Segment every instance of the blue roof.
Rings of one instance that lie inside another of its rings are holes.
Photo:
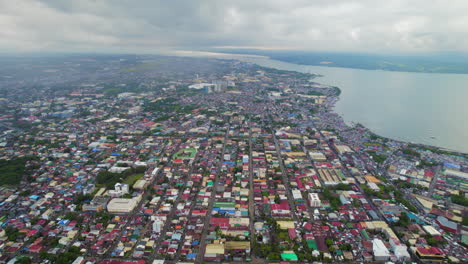
[[[407,213],[408,218],[417,223],[420,224],[424,223],[419,217],[414,214],[410,212]]]
[[[31,196],[28,197],[35,200],[39,199],[39,196],[35,195],[31,195]]]
[[[68,221],[70,220],[64,219],[62,220],[57,224],[62,225],[66,225],[70,222]]]
[[[456,168],[454,169],[459,169],[462,168],[458,165],[450,163],[444,163],[444,166],[447,167]]]
[[[172,235],[171,239],[180,240],[181,240],[182,235],[180,233],[176,233]]]

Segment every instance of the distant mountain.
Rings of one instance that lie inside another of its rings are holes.
[[[320,52],[298,51],[270,50],[242,49],[211,49],[210,51],[215,52],[235,54],[264,55],[276,60],[305,65],[311,65],[333,67],[341,67],[374,70],[413,72],[440,73],[449,73],[468,74],[468,55],[462,54],[449,53],[430,55],[411,55],[407,56],[399,55],[382,55],[358,53],[342,53]]]

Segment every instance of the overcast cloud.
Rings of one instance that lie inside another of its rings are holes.
[[[51,51],[80,52],[84,51],[107,52],[158,52],[168,50],[186,50],[225,46],[325,51],[392,52],[424,52],[455,51],[468,52],[468,0],[462,0],[303,0],[128,0],[0,0],[0,51],[16,52],[35,51]]]

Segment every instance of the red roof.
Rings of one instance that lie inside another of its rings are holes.
[[[148,127],[151,126],[155,124],[156,123],[151,121],[147,123],[144,123],[144,126]]]
[[[433,177],[434,176],[434,172],[430,170],[425,170],[424,172],[424,176],[429,177]]]
[[[295,230],[294,228],[290,228],[289,227],[288,232],[290,239],[295,239],[297,235]]]
[[[290,210],[289,205],[286,203],[282,203],[284,204],[271,204],[271,210]]]
[[[132,261],[115,260],[114,260],[104,260],[99,263],[101,264],[145,264],[145,262],[144,260]]]
[[[229,218],[211,218],[210,223],[215,226],[229,226]]]
[[[341,222],[337,222],[336,221],[332,222],[333,227],[334,226],[337,226],[338,227],[342,225],[342,223]]]
[[[442,255],[444,254],[439,248],[435,247],[428,247],[426,248],[417,248],[417,250],[420,254],[427,255]]]

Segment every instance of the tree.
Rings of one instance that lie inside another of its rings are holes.
[[[345,251],[350,251],[352,248],[351,244],[347,243],[346,243],[339,245],[339,249]]]
[[[9,227],[8,227],[4,230],[9,241],[13,241],[14,242],[16,241],[19,234],[19,230],[15,228]]]
[[[460,205],[467,206],[468,206],[468,198],[464,198],[466,197],[463,195],[452,195],[450,198],[452,202]]]
[[[32,260],[28,257],[21,257],[17,258],[17,259],[15,263],[24,264],[28,264],[32,263]]]
[[[406,212],[401,212],[399,219],[399,222],[398,220],[397,225],[402,226],[407,226],[410,222],[410,220]]]
[[[278,194],[276,194],[274,200],[275,203],[278,204],[281,202],[280,198]]]
[[[46,250],[41,250],[39,254],[39,256],[41,259],[45,259],[48,258],[48,254],[49,255]]]
[[[281,260],[281,257],[279,253],[277,252],[270,252],[267,257],[268,260]]]

